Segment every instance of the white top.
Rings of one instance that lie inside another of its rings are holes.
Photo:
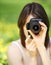
[[[21,60],[23,64],[24,65],[34,65],[34,61],[33,60],[30,56],[29,54],[22,45],[20,39],[16,41],[14,41],[10,44],[14,46],[14,44],[17,48],[18,46],[18,49],[20,52],[22,56],[22,60]],[[42,65],[42,62],[40,56],[39,57],[37,62],[38,64],[36,65]],[[51,43],[51,39],[50,37],[50,41]],[[49,52],[49,50],[46,51]],[[17,52],[17,54],[18,54],[18,53]],[[16,60],[16,59],[15,58],[15,60]],[[13,60],[13,62],[14,62],[14,61]],[[19,63],[19,62],[18,61],[18,63]],[[13,65],[14,65],[14,64],[13,63]]]

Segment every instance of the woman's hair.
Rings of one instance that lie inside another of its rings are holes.
[[[41,18],[43,23],[46,24],[47,28],[46,38],[45,39],[45,43],[44,44],[46,48],[48,47],[49,39],[49,22],[48,17],[44,9],[40,4],[36,3],[32,2],[34,3],[30,3],[25,6],[22,11],[19,17],[18,22],[18,26],[20,30],[20,34],[21,40],[22,45],[25,47],[25,40],[26,38],[24,34],[23,26],[25,25],[27,17],[31,14],[32,15],[36,18]]]

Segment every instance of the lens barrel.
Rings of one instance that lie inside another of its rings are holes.
[[[41,24],[40,26],[39,21],[42,21],[42,19],[36,19],[32,18],[28,24],[27,22],[26,28],[27,26],[27,30],[31,30],[35,35],[39,34],[39,33],[41,29]]]

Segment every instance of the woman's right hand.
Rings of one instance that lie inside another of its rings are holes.
[[[31,56],[36,56],[37,55],[37,51],[36,46],[34,39],[31,39],[30,35],[28,35],[25,41],[26,47],[26,48],[30,53]]]

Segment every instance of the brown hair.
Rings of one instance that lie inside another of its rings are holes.
[[[21,40],[22,45],[25,47],[25,42],[26,36],[25,38],[23,27],[25,23],[27,18],[30,14],[37,18],[41,18],[46,25],[47,27],[47,31],[45,40],[45,44],[44,42],[46,49],[48,47],[49,39],[49,22],[48,17],[44,9],[40,4],[36,3],[32,2],[34,3],[30,3],[25,6],[22,11],[19,17],[18,22],[18,26],[20,30],[20,34]]]

